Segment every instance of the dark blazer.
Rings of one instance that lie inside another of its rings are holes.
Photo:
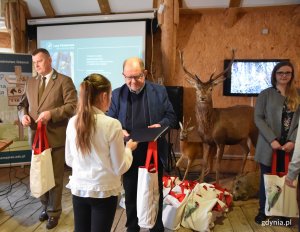
[[[35,132],[37,124],[35,122],[41,112],[46,111],[50,111],[51,115],[51,119],[47,125],[47,133],[49,144],[52,148],[64,146],[65,145],[66,129],[68,123],[68,119],[74,115],[77,102],[77,93],[75,87],[71,78],[58,73],[55,69],[43,93],[40,104],[38,102],[38,92],[40,84],[40,76],[28,78],[26,85],[25,93],[22,97],[21,101],[18,106],[18,114],[21,121],[23,115],[28,114],[31,118],[30,132],[31,142]]]
[[[272,157],[272,153],[271,142],[275,139],[280,139],[281,131],[282,111],[285,99],[275,88],[271,87],[262,91],[259,95],[256,102],[255,109],[254,118],[256,126],[259,130],[259,134],[255,154],[255,160],[267,166],[271,166]],[[300,112],[299,106],[293,116],[293,117],[288,134],[287,139],[295,143],[296,138]]]
[[[145,87],[147,94],[147,100],[150,119],[150,125],[155,124],[159,124],[162,126],[169,126],[172,128],[176,127],[177,121],[175,113],[173,107],[168,98],[167,92],[164,86],[163,86],[146,81]],[[108,115],[119,120],[121,123],[124,130],[126,123],[127,103],[129,90],[125,83],[123,86],[114,90],[112,94],[112,100]],[[161,159],[165,164],[167,157],[168,147],[166,143],[166,139],[163,138],[158,140],[158,153]]]

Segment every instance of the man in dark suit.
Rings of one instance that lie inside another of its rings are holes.
[[[147,73],[142,60],[138,58],[128,58],[123,65],[123,73],[125,80],[125,84],[121,87],[113,91],[112,96],[112,100],[108,115],[117,119],[122,123],[123,131],[125,137],[129,136],[131,130],[138,128],[151,128],[165,126],[175,127],[177,122],[173,108],[168,98],[167,92],[164,86],[159,85],[145,81]],[[145,164],[148,143],[139,143],[137,148],[133,153],[133,162],[131,168],[123,175],[123,183],[125,191],[125,202],[127,218],[126,226],[128,232],[138,232],[140,229],[138,225],[138,221],[136,207],[138,167]],[[150,231],[160,232],[165,230],[162,221],[162,206],[163,200],[162,187],[163,163],[166,163],[168,146],[165,138],[158,139],[158,148],[159,162],[158,167],[159,187],[160,195],[158,216],[154,227]]]
[[[77,95],[75,87],[71,78],[61,74],[52,68],[52,60],[48,51],[41,48],[36,50],[32,53],[32,57],[35,70],[38,74],[36,77],[28,78],[26,85],[26,89],[21,101],[18,106],[18,112],[20,120],[24,126],[29,126],[29,135],[31,142],[34,137],[37,126],[37,122],[40,121],[46,125],[49,145],[52,149],[52,158],[55,182],[55,187],[43,195],[40,199],[43,205],[43,210],[39,218],[40,221],[48,220],[46,225],[47,229],[52,229],[57,225],[62,210],[61,203],[63,184],[63,180],[65,157],[65,146],[66,128],[70,117],[74,115],[77,102]]]

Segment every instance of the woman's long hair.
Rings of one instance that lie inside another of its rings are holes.
[[[291,78],[290,82],[288,83],[286,89],[285,94],[287,98],[287,103],[288,109],[294,112],[296,111],[299,105],[300,101],[299,96],[295,83],[294,72],[294,68],[291,62],[287,61],[283,61],[275,65],[275,66],[272,72],[271,81],[273,87],[276,87],[277,83],[276,77],[276,73],[278,70],[279,69],[284,66],[287,66],[291,67],[292,71]]]
[[[84,79],[84,81],[80,85],[79,101],[77,108],[77,117],[75,122],[76,136],[76,143],[77,149],[80,149],[82,154],[85,155],[90,154],[91,150],[91,138],[94,133],[96,124],[95,117],[95,113],[92,107],[96,102],[100,98],[97,98],[100,94],[105,92],[109,94],[111,90],[111,84],[109,80],[105,77],[100,74],[91,74]]]

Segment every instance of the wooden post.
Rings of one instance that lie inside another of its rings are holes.
[[[8,2],[10,20],[9,24],[10,24],[11,45],[14,52],[20,52],[20,42],[21,44],[20,37],[20,31],[18,15],[19,15],[17,4],[16,2]]]
[[[17,53],[25,53],[27,50],[26,26],[26,11],[24,8],[24,4],[19,3],[22,0],[19,0],[15,1],[9,1],[6,5],[7,9],[6,10],[6,15],[8,18],[6,22],[11,38],[11,46],[14,52]]]
[[[20,34],[20,52],[23,53],[27,52],[28,43],[26,42],[28,41],[26,33],[26,12],[22,4],[21,5],[19,1],[18,4],[19,12],[19,16]]]
[[[177,26],[179,22],[179,7],[178,0],[164,0],[163,5],[164,3],[164,9],[162,13],[163,15],[163,21],[161,25],[161,43],[163,72],[165,84],[170,84],[175,72],[176,51],[177,31]]]

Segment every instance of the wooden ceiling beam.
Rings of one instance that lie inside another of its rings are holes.
[[[231,27],[239,20],[240,9],[241,4],[241,0],[230,0],[229,7],[226,11],[225,14],[226,16],[225,21],[225,25],[230,28]]]
[[[51,0],[40,0],[42,6],[47,17],[54,17],[56,16],[53,8],[51,2]]]
[[[159,6],[159,0],[153,0],[153,4],[152,7],[154,8],[158,8]]]
[[[231,28],[235,23],[239,20],[239,16],[238,18],[240,12],[239,8],[235,7],[231,7],[227,9],[225,13],[226,18],[225,19],[225,26],[229,28]]]
[[[241,1],[243,0],[230,0],[229,6],[230,8],[233,7],[240,7],[241,5]]]
[[[191,9],[185,8],[181,8],[180,10],[180,14],[185,15],[206,14],[210,14],[223,13],[229,8],[195,8]],[[283,5],[277,6],[279,5],[274,6],[270,6],[254,7],[240,7],[238,8],[241,14],[242,13],[246,13],[255,11],[256,12],[264,12],[270,10],[281,10],[286,7],[287,8],[296,7],[294,8],[299,7],[299,4],[294,4],[296,5]]]
[[[102,14],[110,14],[111,12],[111,10],[110,5],[108,0],[98,0],[98,3]]]
[[[225,9],[223,8],[197,8],[193,9],[185,8],[180,8],[179,11],[180,15],[197,15],[197,14],[199,15],[207,13],[220,13],[224,12]]]

